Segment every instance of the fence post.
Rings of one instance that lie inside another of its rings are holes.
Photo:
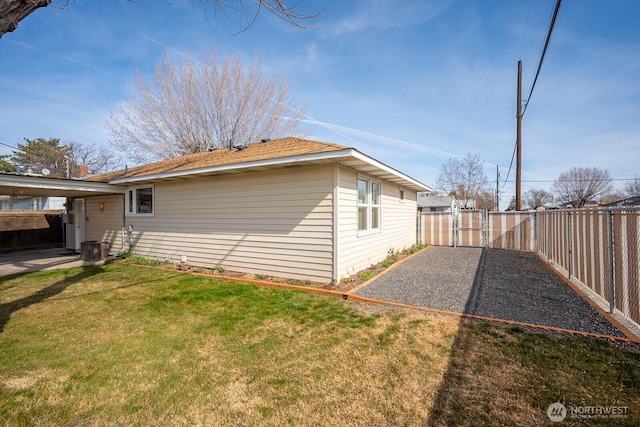
[[[458,213],[454,210],[452,214],[452,227],[453,239],[454,247],[457,247],[457,242],[459,230],[459,222]]]
[[[558,217],[556,215],[552,215],[549,213],[545,213],[545,223],[547,230],[547,239],[545,247],[547,252],[547,260],[550,261],[553,248],[551,241],[553,224],[555,224],[554,217]]]
[[[567,226],[568,231],[567,235],[568,241],[568,278],[570,281],[572,274],[572,230],[571,211],[568,211],[567,214],[568,228]]]
[[[538,243],[538,236],[539,232],[538,227],[538,212],[534,211],[530,216],[533,222],[532,227],[533,247],[528,248],[531,250],[531,249],[538,253],[539,244]]]
[[[614,245],[613,222],[613,211],[608,209],[608,235],[609,257],[609,287],[610,299],[609,303],[610,307],[609,313],[613,314],[615,307],[615,288],[614,261]]]
[[[417,234],[416,238],[418,246],[419,245],[421,245],[423,240],[422,235],[422,226],[421,228],[422,222],[422,215],[420,211],[418,209],[416,219],[416,230]]]
[[[481,235],[483,240],[481,246],[484,247],[489,247],[489,210],[483,210],[482,213],[482,223],[481,225],[482,231]]]

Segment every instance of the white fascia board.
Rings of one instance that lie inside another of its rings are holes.
[[[105,183],[93,182],[78,180],[70,180],[53,178],[35,177],[20,175],[10,175],[0,174],[0,186],[44,190],[77,191],[91,193],[115,193],[122,194],[126,191],[124,188]]]
[[[418,191],[431,191],[432,188],[382,163],[354,149],[353,157],[356,158],[388,173],[396,176],[402,180],[406,181],[408,185],[410,185]]]
[[[118,178],[109,182],[111,184],[134,184],[140,182],[145,182],[207,174],[246,169],[287,165],[309,162],[329,160],[346,160],[350,158],[366,163],[379,169],[386,173],[394,175],[406,183],[406,185],[419,191],[432,191],[430,187],[390,167],[367,156],[352,148],[342,150],[309,154],[237,163],[185,170],[148,175]]]
[[[195,175],[206,174],[236,170],[275,166],[317,161],[346,158],[352,156],[355,150],[351,149],[344,150],[301,155],[270,159],[229,164],[193,169],[147,175],[120,178],[109,182],[111,184],[130,184],[143,181],[145,182],[166,179],[184,177]]]

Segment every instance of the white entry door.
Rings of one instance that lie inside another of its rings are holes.
[[[85,239],[85,199],[75,199],[74,204],[74,215],[75,237],[75,251],[80,253],[81,249],[81,244]]]

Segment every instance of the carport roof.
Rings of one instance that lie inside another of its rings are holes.
[[[5,195],[30,196],[37,197],[41,196],[62,197],[79,197],[110,194],[122,194],[126,190],[121,186],[97,182],[90,182],[82,180],[53,178],[37,176],[21,175],[5,173],[0,173],[0,195]]]

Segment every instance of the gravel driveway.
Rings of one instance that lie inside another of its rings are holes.
[[[391,270],[354,294],[359,296],[439,309],[585,332],[624,337],[622,333],[577,294],[533,253],[494,249],[437,247],[431,247]]]

